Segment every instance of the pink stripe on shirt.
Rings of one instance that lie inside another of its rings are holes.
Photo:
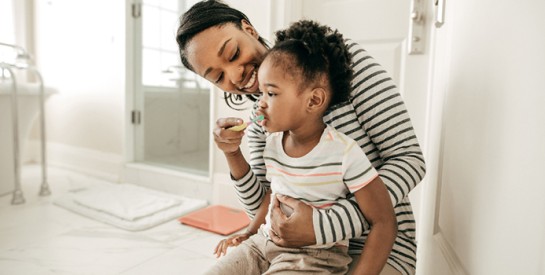
[[[283,174],[296,177],[316,177],[325,176],[338,175],[342,175],[342,173],[340,172],[320,173],[312,174],[298,174],[290,173],[286,171],[276,167],[272,165],[266,165],[267,168],[272,168]]]

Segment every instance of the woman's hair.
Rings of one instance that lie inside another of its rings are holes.
[[[177,31],[176,40],[178,44],[181,61],[184,66],[192,71],[194,71],[187,58],[186,51],[186,47],[188,43],[194,36],[211,27],[224,25],[230,23],[242,30],[242,20],[246,20],[250,25],[250,21],[246,15],[240,11],[231,7],[219,0],[207,0],[196,3],[180,17],[180,23]],[[225,92],[225,101],[232,109],[240,109],[233,106],[241,106],[245,101],[242,96]],[[247,98],[253,101],[257,101],[258,95],[246,95]],[[266,42],[260,35],[258,39],[264,46],[268,47]]]
[[[353,72],[351,68],[351,58],[342,35],[337,30],[333,30],[329,27],[310,20],[302,20],[294,23],[287,29],[276,32],[276,42],[274,47],[269,51],[267,55],[287,54],[293,57],[284,61],[273,58],[273,62],[277,65],[284,66],[284,70],[291,74],[299,73],[303,80],[303,85],[307,85],[316,81],[326,76],[332,92],[331,99],[329,107],[349,100]],[[279,60],[282,64],[278,64]]]

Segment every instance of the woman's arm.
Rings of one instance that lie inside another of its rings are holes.
[[[219,149],[223,151],[229,167],[237,196],[248,214],[252,219],[259,208],[264,197],[267,189],[254,174],[240,149],[241,140],[245,134],[249,129],[242,131],[233,131],[226,129],[232,126],[239,125],[243,121],[238,118],[222,118],[217,120],[215,129],[213,133],[215,142]],[[265,136],[263,132],[262,136],[254,134],[253,140],[262,140],[263,148],[265,143]],[[263,150],[261,147],[261,155]]]
[[[226,129],[236,125],[240,125],[243,121],[238,118],[221,118],[216,121],[216,126],[213,133],[215,142],[219,149],[223,151],[229,166],[231,174],[234,179],[239,179],[246,175],[250,169],[249,166],[240,149],[241,141],[244,135],[244,131],[233,131]]]
[[[374,146],[378,151],[378,158],[369,160],[373,163],[380,162],[378,170],[381,178],[389,192],[392,203],[395,206],[408,195],[411,190],[421,181],[425,174],[425,162],[407,110],[395,84],[383,67],[378,63],[359,45],[353,41],[347,40],[349,50],[352,56],[352,67],[354,71],[354,78],[352,84],[352,104],[360,124],[367,134]]]

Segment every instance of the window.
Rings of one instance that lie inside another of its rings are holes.
[[[204,81],[191,72],[183,68],[179,59],[178,49],[175,38],[180,12],[197,1],[149,0],[144,0],[142,4],[143,21],[142,24],[142,82],[143,86],[182,88],[208,88],[208,82]]]

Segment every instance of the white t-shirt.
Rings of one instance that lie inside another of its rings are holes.
[[[283,194],[302,201],[316,208],[328,208],[336,203],[339,198],[346,198],[350,193],[354,193],[368,184],[379,175],[365,154],[353,139],[327,125],[323,132],[319,142],[311,151],[304,156],[296,158],[292,158],[286,154],[282,146],[283,132],[272,133],[267,138],[266,146],[264,150],[264,159],[267,170],[266,178],[271,184],[272,194]],[[267,238],[270,228],[270,211],[270,205],[263,231]],[[336,244],[347,245],[348,239],[344,241],[311,247],[330,247]],[[282,207],[287,215],[291,214],[287,207]]]

